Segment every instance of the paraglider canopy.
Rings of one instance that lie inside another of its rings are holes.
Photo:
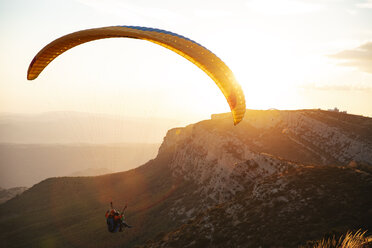
[[[184,57],[196,65],[212,78],[225,97],[231,109],[235,126],[243,119],[245,112],[245,97],[240,85],[237,82],[232,72],[223,61],[210,51],[198,43],[183,36],[164,30],[144,27],[132,26],[111,26],[84,30],[69,34],[57,39],[46,46],[34,57],[29,67],[27,75],[27,80],[32,80],[36,79],[46,66],[58,56],[71,48],[90,41],[107,38],[117,38],[121,37],[141,39],[155,43],[171,50]]]

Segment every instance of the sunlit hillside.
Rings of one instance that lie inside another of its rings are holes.
[[[138,168],[123,172],[94,177],[72,177],[52,178],[42,181],[18,196],[0,205],[0,245],[6,247],[74,246],[83,247],[222,247],[296,247],[332,235],[341,236],[349,231],[372,230],[371,216],[372,166],[371,118],[318,110],[280,111],[276,110],[262,111],[248,111],[246,120],[234,128],[230,115],[214,115],[211,119],[168,131],[156,157]],[[118,209],[127,204],[126,221],[135,227],[113,235],[107,231],[104,214],[111,200]],[[11,214],[15,209],[23,209],[15,214]]]

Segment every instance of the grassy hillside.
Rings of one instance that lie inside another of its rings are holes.
[[[117,247],[124,242],[130,245],[143,242],[162,229],[168,229],[174,225],[165,217],[168,211],[167,201],[172,192],[180,189],[180,183],[177,188],[166,167],[168,157],[164,156],[139,168],[126,172],[87,178],[54,178],[48,179],[34,186],[23,194],[5,203],[0,206],[0,247],[108,247]],[[128,204],[127,221],[136,227],[123,233],[114,235],[108,232],[105,222],[104,214],[111,200],[119,207]]]

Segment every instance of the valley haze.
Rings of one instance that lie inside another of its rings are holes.
[[[168,129],[183,124],[181,121],[168,119],[154,118],[128,118],[112,115],[63,111],[34,114],[16,114],[4,113],[0,114],[0,187],[6,188],[22,186],[29,187],[36,183],[49,177],[78,175],[84,176],[104,174],[132,169],[155,157],[161,142]]]

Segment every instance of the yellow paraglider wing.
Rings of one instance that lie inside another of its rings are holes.
[[[232,112],[234,123],[236,125],[243,119],[245,112],[245,101],[244,94],[240,86],[237,82],[231,70],[227,67],[225,63],[209,50],[197,43],[187,38],[174,33],[163,30],[143,27],[131,26],[114,26],[84,30],[69,34],[58,39],[45,46],[35,57],[32,61],[28,70],[27,79],[32,80],[36,79],[46,66],[58,56],[64,52],[76,46],[90,41],[107,38],[123,37],[147,40],[167,48],[175,52],[189,60],[200,68],[211,77],[220,89],[226,98]]]

